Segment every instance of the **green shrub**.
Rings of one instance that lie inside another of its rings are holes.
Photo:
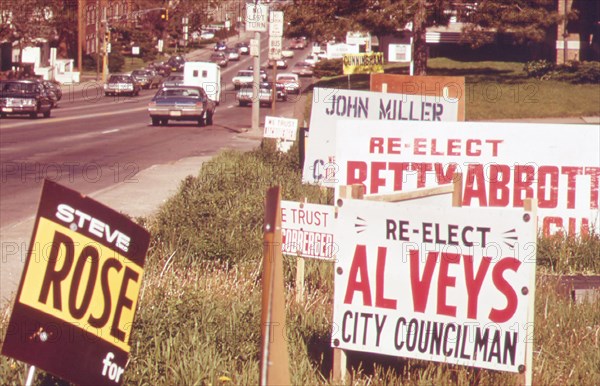
[[[552,71],[554,70],[554,64],[549,62],[546,60],[537,60],[535,61],[530,61],[525,64],[523,69],[526,73],[528,77],[532,77],[534,78],[541,79],[548,75]]]
[[[117,49],[113,49],[109,55],[108,64],[108,68],[110,73],[116,73],[122,71],[123,68],[125,64],[125,58],[121,52]]]
[[[315,65],[314,70],[314,76],[319,77],[330,77],[334,76],[343,75],[343,59],[325,59],[320,61]]]

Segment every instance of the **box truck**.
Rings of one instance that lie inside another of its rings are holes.
[[[196,86],[202,87],[206,92],[209,98],[214,101],[217,105],[220,103],[221,95],[221,69],[216,63],[206,62],[185,62],[183,74],[184,76],[183,85]]]

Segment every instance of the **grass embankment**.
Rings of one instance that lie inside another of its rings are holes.
[[[470,62],[463,62],[442,58],[433,58],[428,61],[428,75],[447,76],[465,76],[466,120],[470,121],[483,120],[593,116],[600,116],[600,91],[597,84],[573,84],[568,82],[553,80],[539,80],[527,77],[521,62],[490,62],[486,61]],[[347,89],[348,85],[348,76],[341,76],[321,81],[315,86]],[[369,74],[351,75],[350,84],[352,89],[369,90]],[[408,73],[407,66],[387,65],[385,73]]]
[[[259,366],[262,229],[265,190],[272,185],[281,185],[283,199],[332,204],[331,194],[315,187],[302,185],[295,153],[283,155],[262,148],[248,153],[225,152],[204,165],[199,175],[185,179],[176,195],[169,200],[155,217],[139,220],[152,231],[152,241],[131,342],[131,361],[125,373],[125,385],[223,385],[228,384],[249,385],[258,383]],[[541,385],[573,385],[592,384],[600,378],[600,303],[577,304],[557,294],[555,281],[541,280],[539,275],[536,302],[534,353],[534,381]],[[295,259],[285,258],[285,274],[287,309],[287,326],[292,382],[296,385],[328,384],[332,361],[330,343],[333,288],[333,271],[331,262],[307,261],[305,299],[300,304],[295,301],[294,281]],[[357,366],[352,374],[353,384],[421,384],[504,385],[518,384],[518,377],[512,374],[412,360],[379,357]],[[559,273],[573,271],[600,272],[600,239],[596,236],[584,241],[569,241],[558,237],[539,241],[539,273]],[[26,372],[25,364],[0,357],[1,384],[23,384]],[[8,310],[0,327],[0,336],[4,337]],[[42,381],[43,373],[39,372],[37,383]]]

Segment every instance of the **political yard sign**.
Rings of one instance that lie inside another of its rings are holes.
[[[282,222],[282,252],[286,254],[308,258],[321,259],[325,259],[329,260],[333,259],[337,248],[333,236],[333,230],[335,218],[335,208],[331,205],[325,205],[281,200]]]
[[[303,182],[332,187],[336,186],[335,177],[337,165],[335,160],[336,144],[336,124],[338,120],[354,120],[392,121],[397,123],[399,128],[404,123],[410,121],[458,121],[458,100],[449,96],[396,94],[386,94],[378,92],[322,88],[314,88],[310,124],[310,132],[303,170]],[[368,122],[362,122],[361,126],[370,127],[379,123]],[[342,132],[341,136],[348,138],[349,136]]]
[[[343,349],[515,372],[523,370],[526,363],[526,351],[533,338],[533,307],[535,284],[536,250],[535,215],[522,209],[463,208],[422,205],[414,201],[386,203],[363,200],[341,200],[335,232],[335,237],[340,249],[336,261],[332,346]]]
[[[405,122],[401,125],[389,122],[361,122],[347,120],[338,122],[335,180],[341,185],[363,184],[366,194],[383,194],[450,183],[455,173],[463,174],[462,207],[522,208],[524,198],[536,198],[538,202],[539,226],[545,235],[560,231],[571,234],[600,229],[599,195],[600,175],[600,128],[594,125],[458,122],[439,123],[433,122]]]
[[[149,240],[149,233],[122,215],[70,189],[46,180],[44,184],[29,253],[27,258],[2,349],[2,354],[33,365],[71,382],[80,384],[113,385],[122,383],[130,349],[129,345],[136,306],[142,279],[144,262]]]

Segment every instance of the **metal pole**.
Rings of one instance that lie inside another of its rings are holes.
[[[261,37],[260,32],[256,31],[255,34],[255,39],[257,42],[257,54],[254,58],[253,63],[253,71],[254,85],[253,90],[252,113],[252,130],[259,130],[260,108],[259,94],[260,90],[260,45],[260,39]]]

